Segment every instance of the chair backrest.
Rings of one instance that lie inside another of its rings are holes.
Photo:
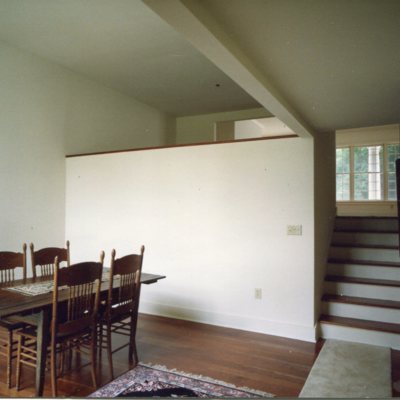
[[[32,265],[32,273],[34,278],[36,278],[39,269],[39,275],[44,277],[53,278],[54,272],[54,261],[57,256],[59,263],[66,262],[68,267],[70,266],[70,244],[68,240],[66,243],[66,248],[62,248],[50,247],[40,249],[35,251],[33,243],[30,244],[31,259]]]
[[[113,248],[112,252],[107,306],[106,313],[109,317],[117,315],[129,314],[132,311],[137,310],[140,293],[140,282],[143,259],[145,247],[141,246],[141,254],[131,254],[115,260],[116,251]],[[119,276],[119,286],[113,289],[114,281]]]
[[[104,252],[100,253],[100,262],[83,262],[71,265],[67,268],[60,268],[57,257],[55,260],[54,285],[53,291],[52,316],[52,340],[55,338],[56,334],[69,335],[82,331],[92,326],[97,319],[101,281],[104,256]]]
[[[17,268],[22,268],[22,278],[26,280],[26,253],[27,247],[24,242],[22,253],[15,252],[5,251],[0,252],[0,283],[8,283],[12,282],[18,278],[15,272]]]

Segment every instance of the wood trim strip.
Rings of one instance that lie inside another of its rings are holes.
[[[222,144],[243,142],[256,141],[272,140],[277,139],[281,139],[298,138],[298,135],[284,135],[282,136],[278,136],[258,138],[245,139],[210,142],[193,143],[174,145],[158,146],[141,148],[137,148],[118,150],[98,152],[89,153],[73,154],[66,155],[66,158],[70,158],[75,157],[97,155],[108,154],[128,152],[141,151],[154,150],[175,148],[197,146]]]

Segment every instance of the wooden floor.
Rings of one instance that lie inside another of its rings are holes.
[[[139,320],[137,339],[140,360],[147,363],[160,364],[183,371],[207,376],[241,386],[245,386],[268,392],[280,397],[294,397],[298,395],[323,344],[322,340],[316,344],[272,336],[184,321],[146,315],[140,315]],[[59,381],[59,397],[85,397],[95,390],[91,386],[89,368],[85,367],[79,372],[74,372]],[[28,366],[23,369],[22,390],[7,389],[5,385],[5,372],[4,363],[1,359],[0,397],[34,397],[33,372]],[[131,368],[128,364],[126,349],[114,354],[114,368],[116,377]],[[392,352],[393,383],[400,379],[400,350]],[[105,353],[99,371],[100,387],[110,381]],[[45,396],[51,396],[48,376],[46,375]],[[115,345],[121,339],[116,336]],[[394,392],[398,397],[400,392]]]

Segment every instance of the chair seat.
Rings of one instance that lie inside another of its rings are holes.
[[[35,326],[37,326],[39,322],[39,314],[35,313],[31,314],[22,315],[22,314],[15,315],[11,317],[7,317],[6,320],[12,323],[18,324],[20,323]]]
[[[2,328],[8,330],[15,330],[24,327],[25,323],[17,318],[18,317],[8,317],[0,319],[0,329]]]

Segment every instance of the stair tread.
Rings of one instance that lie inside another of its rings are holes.
[[[381,249],[394,250],[398,250],[400,246],[396,245],[390,245],[370,244],[349,243],[347,242],[334,242],[330,245],[333,247],[337,247],[356,248],[364,248]]]
[[[372,266],[393,267],[400,267],[400,262],[380,261],[352,259],[333,258],[329,258],[327,263],[344,264],[350,264],[365,265]]]
[[[336,219],[373,219],[371,220],[379,219],[384,219],[395,220],[399,219],[395,216],[336,216]]]
[[[400,334],[400,324],[391,323],[374,321],[343,317],[334,316],[328,315],[320,315],[320,322],[338,325],[354,328],[369,330],[373,330],[377,331],[394,333],[396,334]]]
[[[385,286],[400,287],[400,281],[394,280],[373,279],[369,278],[352,277],[342,276],[331,275],[327,275],[325,278],[326,281],[333,282],[353,283],[360,284],[377,285],[381,286]]]
[[[348,296],[329,294],[324,294],[321,301],[328,301],[365,306],[371,306],[376,307],[396,309],[400,310],[400,301],[388,300],[377,299]]]
[[[398,234],[398,230],[380,229],[382,230],[376,229],[364,229],[358,228],[360,229],[354,228],[344,228],[336,227],[333,232],[344,233],[357,233],[386,234]]]

